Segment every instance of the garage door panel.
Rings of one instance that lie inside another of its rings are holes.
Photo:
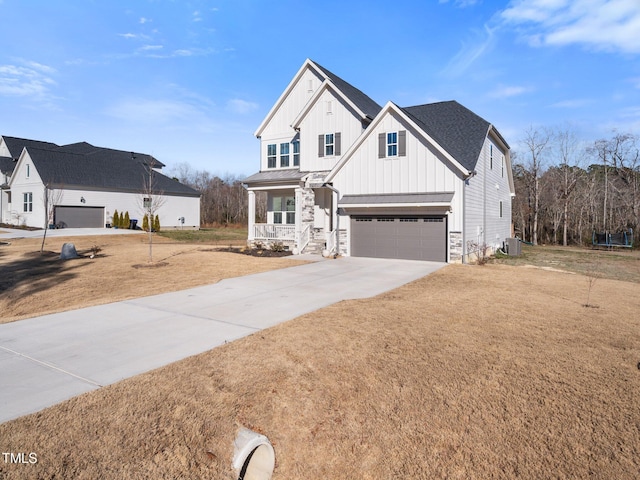
[[[446,261],[447,254],[446,231],[446,217],[405,217],[399,216],[393,217],[357,216],[351,218],[351,251],[353,256],[441,261]]]
[[[56,206],[54,216],[56,225],[62,225],[66,228],[100,228],[104,227],[104,207],[88,207],[66,206]]]

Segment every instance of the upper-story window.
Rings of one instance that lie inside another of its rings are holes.
[[[277,144],[269,144],[267,147],[267,156],[268,168],[276,168],[277,154]]]
[[[503,154],[501,157],[501,176],[504,177],[505,165],[505,157]]]
[[[493,167],[493,145],[490,145],[490,169],[494,168]]]
[[[341,155],[341,132],[335,132],[337,133],[320,134],[318,138],[318,156],[321,157],[337,156]]]
[[[280,146],[280,167],[289,167],[289,163],[290,159],[289,157],[290,145],[289,143],[281,143]]]
[[[26,164],[26,177],[27,179],[30,178],[30,164]]]
[[[300,162],[300,141],[295,139],[292,143],[293,149],[293,166],[299,166]]]
[[[325,156],[333,156],[334,154],[334,134],[326,134],[325,137]]]
[[[397,156],[397,132],[389,132],[391,133],[387,133],[387,157]]]
[[[406,130],[399,130],[401,131],[381,133],[378,134],[378,158],[385,158],[406,156]]]

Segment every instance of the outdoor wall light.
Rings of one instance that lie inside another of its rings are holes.
[[[86,201],[84,197],[81,197],[80,200],[81,203],[86,203]]]

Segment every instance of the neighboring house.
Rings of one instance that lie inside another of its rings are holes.
[[[509,146],[494,126],[456,102],[452,101],[402,108],[390,102],[381,107],[366,95],[313,61],[307,59],[254,134],[262,141],[260,171],[244,180],[249,194],[249,244],[283,242],[296,253],[317,252],[358,256],[462,262],[486,245],[491,251],[502,247],[505,239],[511,236],[511,202],[514,192]],[[255,196],[258,191],[267,192],[267,223],[255,223]]]
[[[137,219],[140,227],[147,207],[151,201],[159,217],[161,228],[199,228],[200,210],[200,193],[158,172],[164,165],[150,155],[96,147],[84,142],[63,146],[13,137],[1,136],[0,141],[0,222],[41,228],[48,224],[79,228],[88,227],[103,228],[110,224],[115,210],[121,213],[128,211],[131,219]],[[48,218],[47,209],[54,217]]]

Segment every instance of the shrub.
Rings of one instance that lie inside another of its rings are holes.
[[[277,252],[283,252],[285,249],[284,243],[282,242],[273,242],[270,247],[272,251]]]
[[[126,211],[124,217],[122,221],[121,227],[124,228],[129,228],[130,222],[130,218],[129,213],[130,212]]]
[[[142,226],[142,228],[143,230],[148,232],[149,230],[149,219],[148,214],[145,213],[143,217]]]
[[[155,215],[155,217],[153,221],[153,229],[155,232],[159,232],[160,230],[160,223],[159,216],[157,215]]]
[[[117,210],[115,210],[113,214],[112,223],[112,227],[119,227],[120,225],[120,216]]]

